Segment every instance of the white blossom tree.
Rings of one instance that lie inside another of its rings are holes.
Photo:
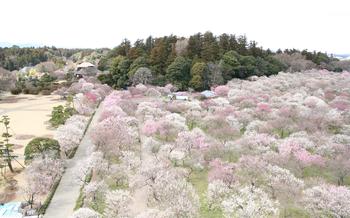
[[[317,186],[304,190],[302,202],[306,209],[310,212],[313,217],[350,217],[350,189],[344,186],[337,186],[326,184],[321,185]]]
[[[146,67],[141,67],[137,69],[135,73],[132,77],[132,81],[133,85],[142,84],[147,85],[145,84],[149,84],[152,80],[153,76],[152,77],[152,73],[150,69]]]
[[[234,194],[222,202],[222,209],[225,217],[231,218],[232,217],[242,218],[259,217],[278,217],[279,213],[279,203],[271,200],[265,192],[260,189],[253,186],[246,186],[241,188]]]
[[[71,216],[70,218],[101,218],[102,216],[100,214],[93,210],[89,208],[79,208],[78,210],[74,211],[74,212]]]
[[[104,212],[104,216],[107,218],[125,218],[132,217],[131,211],[129,207],[132,200],[129,191],[123,190],[114,190],[116,191],[109,192],[107,193],[106,198],[106,207]]]

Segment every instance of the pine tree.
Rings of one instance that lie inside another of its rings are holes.
[[[188,57],[192,59],[200,57],[202,48],[201,36],[202,37],[201,33],[197,33],[197,34],[190,36],[188,43],[187,49]]]
[[[202,45],[201,57],[204,61],[208,62],[209,61],[214,61],[218,59],[219,57],[219,46],[215,36],[210,32],[206,32],[203,36]]]
[[[154,71],[155,71],[156,75],[164,74],[166,67],[166,63],[168,58],[167,51],[167,47],[164,38],[158,38],[155,42],[150,54],[150,62],[153,67]]]
[[[14,172],[12,164],[12,160],[17,156],[13,155],[13,149],[12,149],[14,145],[10,143],[10,139],[12,136],[9,132],[10,128],[9,126],[10,122],[10,118],[6,115],[4,115],[0,121],[4,126],[5,128],[5,132],[2,133],[3,142],[0,143],[0,158],[6,163],[9,168],[11,172]]]
[[[220,56],[221,56],[228,51],[231,50],[230,45],[230,36],[227,34],[225,33],[219,36],[219,40]]]
[[[118,55],[127,56],[128,56],[129,51],[131,47],[131,44],[129,40],[128,39],[124,39],[120,45],[116,48],[117,52]]]

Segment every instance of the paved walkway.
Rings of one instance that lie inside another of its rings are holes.
[[[87,149],[92,142],[89,137],[89,133],[94,125],[98,122],[98,119],[100,115],[102,106],[100,106],[97,110],[88,129],[79,146],[73,159],[67,161],[67,167],[53,198],[43,218],[69,218],[72,213],[80,193],[81,186],[75,181],[75,177],[74,175],[76,167],[78,167],[78,163],[82,160],[87,157]]]

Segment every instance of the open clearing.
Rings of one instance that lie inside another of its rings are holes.
[[[24,161],[23,156],[25,147],[32,138],[39,137],[53,137],[55,129],[51,128],[48,122],[53,107],[64,104],[64,101],[60,99],[60,96],[56,95],[45,96],[41,95],[16,95],[6,94],[1,98],[0,105],[0,116],[4,115],[8,115],[10,118],[11,135],[12,134],[11,142],[15,145],[14,153],[19,156],[17,159],[22,165]],[[21,172],[20,174],[15,175],[14,179],[18,181],[18,188],[23,187],[23,176]],[[8,200],[14,200],[23,201],[22,197],[11,193],[11,199],[5,199]],[[22,168],[18,163],[14,162],[15,168]],[[0,194],[3,194],[4,187],[0,187]],[[10,195],[7,191],[6,195]]]

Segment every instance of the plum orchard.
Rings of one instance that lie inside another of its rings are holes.
[[[92,174],[91,182],[85,185],[84,192],[86,197],[83,205],[87,215],[94,214],[85,207],[90,208],[107,217],[274,217],[284,216],[297,217],[303,216],[320,217],[326,216],[339,217],[350,217],[350,205],[348,201],[350,170],[349,154],[350,134],[350,72],[336,73],[325,71],[310,70],[300,73],[280,73],[274,76],[256,78],[252,81],[234,79],[214,90],[218,97],[207,99],[200,98],[198,93],[183,92],[178,94],[189,96],[190,101],[166,101],[160,96],[166,96],[175,86],[158,87],[138,85],[127,90],[114,91],[105,98],[99,123],[94,127],[91,136],[95,145],[91,148],[89,162],[84,164]]]

